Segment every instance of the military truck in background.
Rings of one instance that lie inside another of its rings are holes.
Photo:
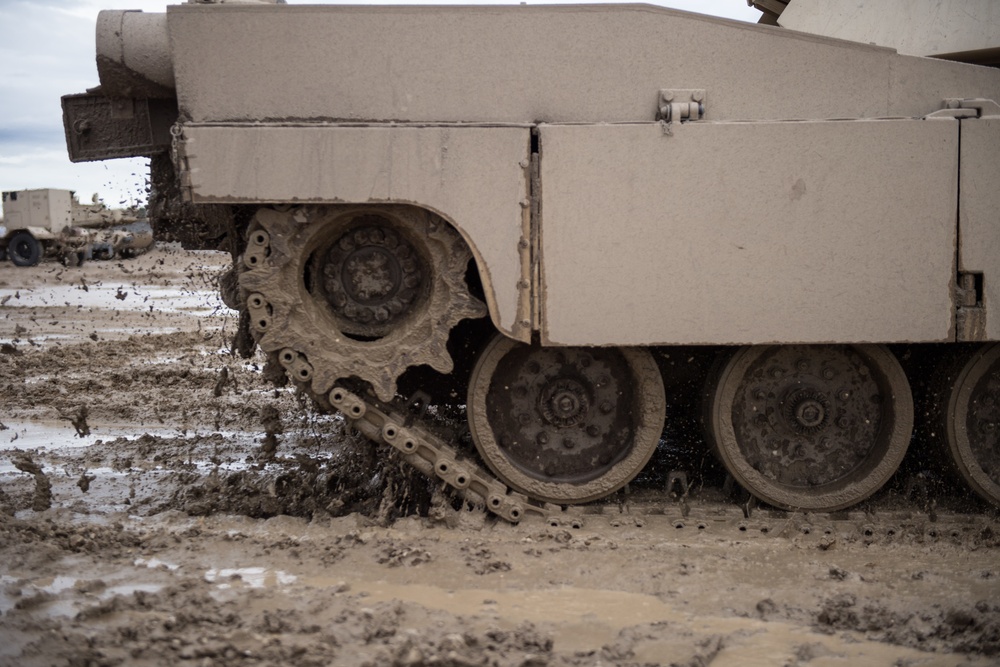
[[[947,468],[989,503],[1000,504],[1000,72],[984,65],[1000,46],[995,30],[936,58],[779,27],[804,12],[818,26],[837,26],[838,3],[759,1],[772,25],[752,25],[644,5],[421,7],[314,6],[204,1],[169,7],[165,14],[104,10],[97,22],[98,90],[62,98],[69,155],[76,161],[150,155],[154,225],[188,225],[192,242],[227,248],[235,260],[224,294],[262,351],[323,409],[342,411],[362,433],[509,521],[599,499],[623,487],[647,465],[667,425],[681,418],[664,394],[674,368],[664,361],[677,346],[709,346],[716,356],[700,408],[709,443],[733,479],[759,499],[785,509],[828,511],[854,506],[881,488],[902,462],[915,426],[929,436]],[[910,0],[878,18],[874,36],[917,30],[928,15],[974,34],[997,22],[995,2]],[[464,410],[471,440],[435,428],[428,404]],[[900,364],[902,348],[943,362],[927,370]],[[912,387],[930,386],[916,408]]]
[[[73,191],[56,189],[17,190],[2,192],[3,223],[0,229],[0,257],[6,256],[14,264],[21,267],[34,266],[46,256],[56,256],[66,263],[77,265],[86,258],[110,259],[115,256],[123,256],[144,251],[152,244],[152,231],[147,222],[140,220],[133,211],[108,208],[94,196],[91,204],[82,204]]]

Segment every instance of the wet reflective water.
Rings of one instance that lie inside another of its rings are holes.
[[[204,576],[205,580],[211,583],[216,583],[220,589],[227,589],[240,582],[252,588],[259,588],[289,585],[297,581],[297,577],[282,571],[273,570],[263,567],[244,567],[242,568],[233,568],[211,569],[206,572]]]
[[[121,583],[106,586],[103,582],[95,584],[73,576],[61,575],[30,580],[20,580],[8,575],[0,575],[0,613],[6,614],[19,605],[40,609],[50,616],[73,617],[84,607],[93,604],[95,599],[102,601],[109,600],[119,595],[128,596],[138,592],[155,593],[163,589],[163,584],[149,582]]]
[[[208,315],[223,307],[218,293],[210,290],[194,290],[146,284],[109,283],[87,284],[86,290],[81,283],[28,288],[8,287],[0,288],[0,301],[7,297],[4,308],[24,308],[55,307],[80,309],[125,310],[152,310],[156,312],[171,313],[181,312],[193,315]]]

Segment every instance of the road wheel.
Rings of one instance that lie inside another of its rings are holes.
[[[650,352],[641,349],[587,348],[547,348],[526,345],[498,335],[486,348],[472,373],[467,408],[471,432],[477,449],[494,473],[509,485],[538,500],[564,504],[585,502],[606,496],[628,483],[648,462],[659,441],[664,425],[665,401],[662,379]]]
[[[15,265],[23,267],[28,267],[37,265],[41,259],[42,251],[41,245],[37,239],[30,233],[26,231],[18,231],[11,236],[8,242],[8,254],[11,260]]]
[[[913,422],[913,404],[909,384],[897,360],[886,347],[875,345],[845,345],[813,346],[791,345],[742,347],[723,363],[710,380],[707,409],[708,435],[719,457],[736,481],[758,498],[778,507],[816,511],[831,511],[848,507],[867,498],[885,484],[901,462],[909,443]]]
[[[1000,344],[989,344],[980,347],[967,359],[956,376],[946,397],[947,402],[944,411],[944,431],[951,460],[962,479],[979,495],[992,504],[1000,506]]]

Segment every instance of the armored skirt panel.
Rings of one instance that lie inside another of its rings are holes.
[[[959,120],[834,121],[830,122],[546,125],[540,127],[540,197],[537,256],[541,279],[536,291],[543,341],[560,345],[613,345],[945,341],[954,339],[954,283],[957,234]],[[529,257],[518,250],[530,233],[526,219],[528,128],[248,127],[187,126],[183,143],[194,202],[258,201],[366,203],[397,202],[428,207],[454,223],[469,242],[480,265],[494,322],[510,335],[530,316],[526,290],[530,276]]]
[[[541,127],[543,212],[541,233],[543,340],[554,344],[729,344],[925,341],[952,340],[959,122],[952,119],[781,123],[693,123],[672,125],[545,126]]]

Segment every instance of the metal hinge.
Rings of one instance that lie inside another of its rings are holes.
[[[669,123],[699,120],[704,117],[706,105],[706,89],[660,89],[658,100],[658,109],[656,120]]]
[[[943,103],[943,108],[925,116],[924,119],[947,118],[963,119],[978,118],[995,118],[1000,117],[1000,106],[993,100],[978,98],[963,99],[959,98],[946,98]]]
[[[182,203],[193,203],[193,186],[189,164],[189,144],[184,135],[182,124],[177,123],[171,127],[170,133],[172,137],[171,150],[171,156],[176,174]]]

